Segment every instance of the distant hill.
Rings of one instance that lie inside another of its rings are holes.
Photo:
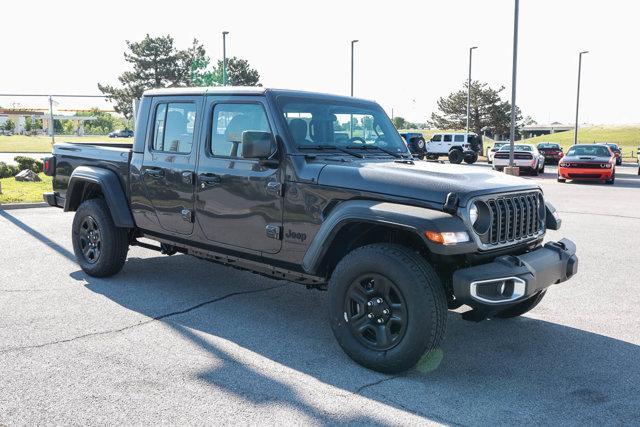
[[[595,126],[580,128],[578,134],[578,143],[594,143],[607,142],[619,144],[624,151],[625,156],[629,156],[630,150],[636,151],[640,145],[640,125],[619,126],[604,125],[600,126]],[[536,137],[523,140],[522,142],[536,144],[542,142],[553,142],[561,144],[565,148],[573,144],[574,136],[574,131],[566,131],[553,134]]]

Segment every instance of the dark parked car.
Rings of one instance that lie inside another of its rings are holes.
[[[564,154],[563,149],[559,144],[555,143],[548,143],[539,143],[537,146],[538,151],[545,157],[545,163],[557,164]]]
[[[613,143],[606,143],[603,145],[607,145],[611,150],[614,154],[616,158],[616,165],[621,165],[622,163],[622,155],[621,150],[617,144]]]
[[[413,155],[419,158],[423,158],[426,152],[425,148],[426,144],[423,133],[400,133],[401,137],[405,140],[406,144],[410,151]]]
[[[550,286],[567,280],[577,273],[576,245],[568,239],[543,243],[547,229],[558,230],[561,221],[535,182],[464,166],[415,161],[383,109],[374,102],[348,97],[261,88],[162,88],[145,92],[139,106],[134,144],[128,149],[69,143],[54,144],[53,156],[45,160],[45,172],[53,178],[53,192],[44,195],[49,204],[75,212],[71,233],[75,255],[82,269],[90,276],[105,277],[118,273],[124,266],[129,246],[138,245],[170,255],[176,252],[328,291],[329,323],[339,344],[350,357],[366,367],[384,372],[399,372],[412,367],[427,352],[439,346],[444,335],[448,309],[469,306],[463,318],[476,321],[491,317],[514,318],[536,307]],[[367,125],[344,141],[344,131],[353,120]],[[277,301],[269,301],[271,311],[302,310]],[[155,239],[157,246],[139,239]]]
[[[125,129],[123,130],[117,130],[109,133],[108,136],[110,138],[130,138],[134,136],[134,132],[131,130]]]

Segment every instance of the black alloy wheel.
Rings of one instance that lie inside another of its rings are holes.
[[[399,288],[388,278],[376,273],[369,273],[361,276],[352,282],[345,296],[345,302],[344,311],[348,318],[348,324],[351,331],[361,344],[370,349],[380,351],[391,349],[401,341],[406,331],[407,311],[405,300]]]
[[[94,264],[99,260],[101,253],[101,247],[102,245],[99,226],[94,218],[90,215],[82,218],[79,231],[79,241],[81,250],[85,260],[90,264]]]

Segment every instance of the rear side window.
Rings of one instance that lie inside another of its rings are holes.
[[[452,135],[449,134],[445,134],[444,137],[443,141],[446,142],[451,142],[452,140]]]
[[[233,104],[216,104],[214,108],[211,135],[211,145],[210,150],[212,155],[238,158],[242,156],[242,135],[244,131],[256,131],[271,132],[265,110],[261,104]]]
[[[454,141],[457,142],[464,142],[464,135],[455,135],[454,137]]]
[[[154,135],[152,149],[159,152],[165,152],[183,154],[191,153],[196,116],[196,105],[192,103],[163,103],[156,106],[156,113],[154,125]]]

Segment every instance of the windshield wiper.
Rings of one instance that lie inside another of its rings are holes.
[[[368,150],[375,149],[383,152],[392,156],[396,158],[405,158],[405,156],[396,152],[394,152],[378,146],[372,145],[366,146],[368,145],[363,145],[359,146],[348,146],[345,148],[350,149],[359,149]]]
[[[333,145],[323,144],[316,145],[298,145],[297,148],[300,149],[305,149],[328,150],[336,150],[350,155],[359,158],[363,159],[365,156],[359,153],[354,152],[349,150],[349,146],[345,148]]]

